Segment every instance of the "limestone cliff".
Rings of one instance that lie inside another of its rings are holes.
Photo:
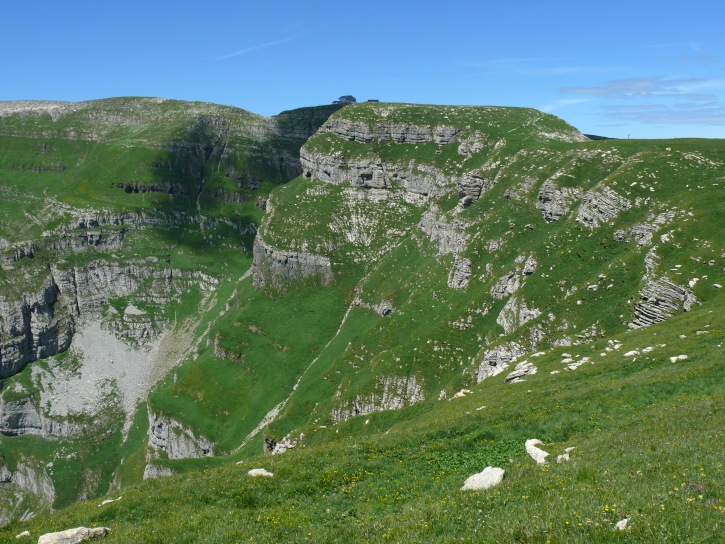
[[[255,239],[253,250],[253,279],[255,287],[260,288],[268,284],[277,289],[281,289],[290,280],[294,281],[306,278],[317,277],[324,284],[329,283],[333,277],[330,259],[323,256],[300,252],[280,250],[266,244],[259,233]]]

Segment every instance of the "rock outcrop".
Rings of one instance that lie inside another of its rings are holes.
[[[664,321],[682,309],[688,311],[697,300],[691,289],[677,285],[666,276],[658,276],[656,271],[659,260],[654,246],[648,253],[645,259],[646,272],[643,278],[644,285],[640,291],[640,299],[637,303],[634,310],[634,319],[628,326],[633,329],[645,327]]]
[[[253,253],[253,280],[255,287],[261,288],[268,284],[277,289],[282,289],[286,283],[307,278],[318,277],[323,284],[331,283],[333,277],[330,259],[323,256],[300,252],[280,250],[266,244],[259,234],[254,240]]]
[[[666,277],[662,277],[647,279],[645,285],[640,292],[641,299],[637,304],[634,311],[635,316],[629,327],[635,329],[649,326],[663,321],[671,317],[676,312],[682,309],[689,310],[697,301],[694,295],[690,289],[677,285]]]
[[[82,429],[82,425],[68,421],[57,420],[47,417],[36,405],[32,396],[6,401],[0,398],[0,434],[11,436],[18,436],[27,434],[48,437],[69,437],[79,434]]]
[[[459,289],[465,288],[468,284],[472,275],[471,264],[471,260],[467,258],[463,258],[456,255],[454,259],[454,263],[448,278],[448,285],[450,288]]]
[[[270,472],[263,468],[255,468],[257,469],[252,469],[248,471],[248,475],[252,477],[272,477],[275,475],[271,472]]]
[[[516,365],[515,369],[507,376],[505,381],[510,383],[514,383],[518,382],[523,381],[523,377],[530,375],[536,374],[538,369],[534,364],[528,361],[522,361]]]
[[[552,180],[546,180],[539,191],[536,206],[542,213],[546,222],[551,222],[559,219],[568,213],[572,204],[582,196],[582,192],[580,188],[576,187],[571,187],[559,188]]]
[[[121,264],[104,261],[92,261],[83,266],[66,269],[51,267],[50,274],[36,293],[26,293],[19,301],[11,302],[0,296],[0,379],[12,376],[24,368],[27,363],[65,351],[69,347],[76,328],[76,320],[81,316],[99,316],[104,305],[114,298],[133,295],[144,285],[144,291],[138,298],[156,304],[163,304],[169,301],[172,293],[172,271],[155,257],[144,260],[131,260]]]
[[[537,262],[536,258],[532,255],[527,256],[521,255],[514,260],[515,267],[499,279],[490,289],[490,293],[493,298],[502,299],[507,296],[512,295],[519,289],[526,277],[530,276],[536,270]]]
[[[463,174],[458,182],[458,186],[459,198],[464,199],[464,205],[467,205],[477,200],[494,186],[496,182],[495,177],[489,176],[487,172],[482,171],[470,171]]]
[[[422,388],[414,376],[407,377],[393,376],[379,378],[375,392],[368,395],[358,396],[352,401],[346,402],[332,411],[331,418],[335,424],[354,416],[368,414],[380,411],[399,409],[425,400]]]
[[[34,293],[26,293],[19,301],[11,302],[0,296],[0,379],[15,375],[29,362],[61,352],[70,345],[74,328],[73,315],[77,308],[63,304],[60,287],[52,276],[45,279],[39,290]]]
[[[148,462],[145,466],[143,476],[143,480],[154,479],[172,476],[177,473],[175,471],[168,467],[156,464],[152,462]]]
[[[675,218],[675,210],[669,210],[669,211],[661,213],[655,217],[654,214],[650,214],[646,222],[636,224],[627,229],[620,229],[614,232],[614,239],[621,242],[629,242],[633,240],[640,246],[647,246],[651,245],[654,233],[664,225],[669,224]]]
[[[616,218],[621,211],[631,208],[632,203],[607,186],[602,186],[596,189],[591,190],[585,193],[582,198],[582,203],[577,214],[577,221],[591,228],[595,228],[604,223],[607,223]]]
[[[149,445],[158,455],[163,454],[170,459],[202,458],[213,455],[213,444],[203,436],[198,437],[190,430],[177,421],[162,415],[157,415],[149,409]]]
[[[6,479],[6,483],[11,483],[26,492],[34,495],[43,503],[51,505],[55,498],[55,488],[52,480],[48,474],[45,466],[35,460],[23,457],[18,462],[16,469],[11,473],[6,469],[5,473]]]
[[[438,207],[434,206],[424,213],[418,225],[419,229],[430,238],[431,242],[436,246],[440,255],[447,255],[452,254],[454,258],[453,266],[449,272],[448,283],[449,287],[457,289],[465,288],[468,284],[472,275],[471,260],[460,255],[465,251],[469,236],[466,232],[467,224],[461,220],[442,215]]]
[[[442,214],[439,208],[432,206],[429,210],[424,213],[418,225],[419,230],[426,234],[437,248],[440,255],[444,255],[448,254],[457,255],[461,254],[466,248],[466,244],[469,237],[466,231],[467,223],[455,218],[452,219]]]
[[[355,187],[368,189],[403,190],[417,201],[429,196],[440,196],[450,184],[448,178],[435,167],[410,161],[406,164],[396,164],[386,163],[373,155],[360,158],[346,158],[340,151],[327,154],[310,152],[303,147],[300,159],[304,175],[326,183],[351,185]]]
[[[401,124],[388,124],[380,123],[373,125],[363,122],[352,121],[344,118],[331,118],[326,121],[319,130],[319,134],[330,133],[349,141],[364,143],[391,141],[397,144],[415,144],[434,143],[442,145],[454,142],[460,132],[459,128],[441,125],[437,126],[417,125],[409,123]]]
[[[525,442],[525,448],[530,457],[537,462],[537,464],[546,464],[546,457],[550,454],[536,446],[543,445],[543,444],[540,440],[536,439],[530,439]]]
[[[479,383],[489,377],[494,376],[504,371],[514,359],[528,352],[528,350],[520,344],[511,341],[484,351],[482,359],[478,366],[475,374],[476,382]]]
[[[109,528],[103,527],[93,528],[80,527],[57,532],[44,534],[39,537],[38,544],[78,544],[82,542],[100,537],[104,537],[110,532]]]
[[[497,317],[496,322],[503,327],[504,331],[507,335],[511,333],[523,325],[539,316],[542,312],[536,308],[527,306],[526,302],[522,297],[516,296],[512,296],[508,301]]]

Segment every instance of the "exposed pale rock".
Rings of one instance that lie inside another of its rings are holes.
[[[298,440],[294,440],[288,436],[276,443],[271,452],[271,455],[276,455],[284,453],[289,450],[297,447],[299,442],[304,438],[304,433],[301,433]]]
[[[448,287],[459,289],[465,288],[468,284],[472,275],[471,260],[460,255],[466,248],[469,236],[466,232],[467,224],[458,219],[451,219],[440,213],[438,206],[432,206],[421,218],[418,227],[437,247],[440,255],[453,254],[455,263],[449,273],[448,282]]]
[[[300,252],[280,250],[266,244],[259,234],[254,240],[253,253],[253,279],[255,287],[260,288],[270,283],[274,288],[281,289],[288,282],[310,277],[319,277],[324,285],[331,282],[333,277],[330,259],[323,256]]]
[[[353,304],[373,311],[382,317],[387,316],[391,314],[396,310],[392,302],[387,300],[384,300],[377,304],[373,304],[363,301],[360,297],[356,297],[353,301]]]
[[[63,420],[47,417],[43,411],[39,410],[31,396],[7,401],[0,399],[0,433],[12,436],[18,436],[28,434],[46,436],[62,436],[67,437],[79,434],[83,428],[81,424]]]
[[[461,140],[457,150],[458,154],[462,155],[469,159],[473,155],[481,152],[486,145],[488,137],[479,131],[475,131],[474,133],[467,136]]]
[[[175,474],[175,471],[168,467],[152,464],[154,463],[148,463],[145,467],[143,476],[143,480],[153,479],[172,476]]]
[[[433,206],[423,214],[417,227],[428,236],[433,243],[438,249],[439,254],[443,255],[448,254],[458,255],[465,250],[469,236],[466,232],[467,224],[459,219],[450,219],[441,213],[437,206]]]
[[[452,398],[462,398],[472,393],[472,391],[468,389],[461,389],[461,390],[454,394]]]
[[[327,120],[319,129],[318,134],[332,133],[344,139],[361,143],[392,141],[398,144],[413,144],[436,143],[440,145],[445,145],[455,141],[460,131],[457,127],[441,125],[436,126],[407,124],[393,124],[379,123],[375,125],[370,125],[364,122],[354,121],[338,117],[334,117]]]
[[[536,204],[537,209],[540,209],[547,223],[557,220],[568,213],[573,202],[582,197],[582,192],[580,188],[559,188],[552,180],[546,180],[542,186],[538,194],[538,198]]]
[[[629,327],[633,329],[645,327],[665,320],[681,309],[687,311],[698,302],[691,289],[682,287],[674,283],[665,276],[657,276],[657,267],[659,263],[659,258],[656,253],[656,248],[652,247],[645,257],[646,272],[643,278],[644,286],[640,291],[641,300],[637,304],[634,311],[635,317]]]
[[[625,518],[616,523],[616,524],[614,529],[618,531],[623,531],[627,529],[629,518]]]
[[[601,224],[606,223],[617,217],[621,211],[631,208],[631,202],[617,193],[612,189],[606,186],[603,186],[589,191],[583,195],[582,202],[577,215],[577,221],[591,228],[595,228]]]
[[[522,284],[524,279],[535,271],[537,264],[536,259],[532,255],[528,256],[520,256],[515,259],[515,268],[503,276],[494,284],[490,290],[491,296],[498,299],[502,299],[506,296],[514,294],[519,289]]]
[[[531,457],[534,460],[539,464],[543,464],[546,463],[546,457],[550,454],[544,451],[536,446],[544,444],[540,440],[536,439],[530,439],[525,442],[525,448],[527,452]]]
[[[149,421],[149,446],[158,452],[162,451],[171,459],[199,458],[213,455],[213,444],[204,437],[197,437],[193,432],[174,419],[155,413],[149,409],[148,413]]]
[[[39,537],[38,544],[75,544],[98,537],[105,537],[111,530],[105,527],[93,528],[79,527],[59,532],[45,534]]]
[[[504,192],[504,196],[506,199],[523,200],[528,198],[528,194],[535,185],[537,180],[532,177],[525,177],[523,180]]]
[[[367,395],[359,395],[352,401],[348,401],[333,410],[331,415],[333,422],[338,423],[358,415],[364,415],[380,411],[399,409],[423,401],[425,397],[422,388],[414,376],[384,376],[379,378],[374,392]]]
[[[675,211],[669,210],[656,216],[653,213],[648,216],[647,222],[634,225],[627,230],[623,229],[617,230],[614,234],[615,240],[622,242],[629,242],[633,239],[641,246],[645,246],[651,244],[655,232],[664,225],[671,223],[675,216]]]
[[[30,536],[30,532],[26,530],[16,535],[16,539],[20,539],[21,538]]]
[[[323,182],[335,184],[345,184],[363,188],[388,189],[392,187],[391,179],[387,175],[385,166],[379,157],[365,157],[349,159],[339,153],[323,154],[303,152],[301,156],[302,169],[306,177],[317,179]]]
[[[53,481],[47,472],[48,467],[44,464],[38,462],[30,458],[22,457],[18,463],[16,469],[12,474],[12,483],[25,491],[33,494],[42,502],[48,504],[52,504],[55,498],[55,490]]]
[[[252,469],[248,471],[248,475],[252,477],[272,477],[275,475],[263,468],[255,468],[257,469]]]
[[[452,288],[459,289],[465,288],[468,284],[472,275],[471,266],[471,260],[466,258],[461,258],[457,256],[454,259],[454,264],[449,274],[448,282],[448,286]]]
[[[522,361],[516,365],[515,369],[506,377],[506,382],[512,382],[523,381],[522,379],[524,376],[536,374],[537,372],[537,367],[532,363],[528,361]]]
[[[670,357],[670,361],[673,363],[675,363],[679,361],[687,360],[688,358],[688,356],[683,354],[684,355],[681,355]]]
[[[484,194],[490,190],[496,183],[496,178],[489,175],[484,171],[470,171],[463,174],[458,181],[459,198],[467,199],[469,204],[477,200]]]
[[[505,472],[502,468],[488,466],[481,472],[470,476],[464,483],[462,490],[485,490],[500,484],[504,476]]]
[[[0,379],[16,374],[25,367],[27,363],[65,351],[70,345],[77,328],[78,317],[99,315],[103,307],[110,299],[134,295],[143,284],[145,291],[138,297],[152,303],[165,304],[170,300],[172,292],[172,270],[153,257],[148,259],[128,260],[122,264],[97,260],[78,267],[62,270],[51,264],[50,273],[37,292],[24,294],[21,300],[11,302],[0,296]]]
[[[557,463],[568,462],[570,459],[570,452],[574,450],[576,448],[574,447],[566,447],[563,454],[557,456]]]
[[[427,196],[442,196],[452,183],[450,179],[435,167],[427,164],[419,164],[413,160],[406,164],[385,163],[380,158],[372,156],[353,158],[348,158],[339,153],[325,154],[309,152],[303,147],[301,151],[301,162],[304,175],[326,183],[350,185],[354,187],[386,190],[403,189],[410,195],[417,196],[420,204],[424,203]]]
[[[505,334],[509,334],[528,322],[539,316],[542,312],[535,308],[529,308],[526,304],[525,300],[521,297],[515,295],[510,298],[497,317],[496,322],[504,328]]]
[[[476,372],[476,381],[479,383],[489,377],[494,376],[504,371],[512,360],[528,352],[523,346],[515,342],[508,342],[485,351]]]

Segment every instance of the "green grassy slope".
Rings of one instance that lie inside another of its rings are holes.
[[[536,358],[540,371],[523,383],[509,384],[499,375],[475,386],[467,397],[354,418],[333,428],[316,427],[303,446],[280,456],[250,458],[237,465],[234,457],[207,464],[205,469],[123,490],[120,501],[98,508],[99,500],[77,505],[36,520],[14,524],[0,531],[1,541],[14,542],[14,535],[26,529],[34,535],[78,525],[111,527],[107,542],[269,542],[284,541],[385,542],[445,542],[456,541],[507,542],[717,542],[725,525],[725,470],[718,446],[724,438],[722,420],[725,396],[722,357],[722,302],[721,298],[661,325],[610,338],[623,347],[606,353],[607,340],[567,349],[574,356],[591,356],[591,362],[573,371],[563,371],[561,347]],[[466,477],[490,465],[503,467],[506,472],[502,485],[484,492],[459,491]],[[526,455],[523,443],[530,438],[540,438],[551,462],[541,468]],[[245,472],[260,466],[274,472],[274,478],[250,478]],[[570,462],[557,464],[554,457],[573,445]],[[629,517],[629,530],[620,533],[613,530],[614,523]],[[624,352],[656,347],[643,357],[624,356]],[[672,364],[669,357],[684,354],[689,358]]]

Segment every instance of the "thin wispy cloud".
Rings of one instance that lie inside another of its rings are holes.
[[[715,102],[704,104],[681,103],[668,105],[664,104],[620,104],[604,106],[604,110],[609,117],[624,121],[652,124],[725,126],[725,106]]]
[[[676,61],[684,63],[693,62],[699,63],[708,64],[715,62],[716,58],[714,55],[685,55],[687,54],[678,56]]]
[[[598,66],[578,65],[562,64],[563,59],[549,58],[504,58],[475,61],[460,61],[455,64],[469,68],[485,69],[487,74],[496,74],[533,75],[549,77],[574,74],[597,73],[610,73],[618,70],[617,68]]]
[[[573,98],[571,99],[561,99],[551,103],[545,105],[539,108],[542,112],[550,113],[562,107],[574,105],[583,103],[591,101],[587,98]]]
[[[697,101],[713,100],[715,96],[709,93],[699,92],[705,89],[721,86],[721,82],[699,78],[676,78],[651,77],[647,78],[634,78],[614,80],[599,85],[583,87],[565,87],[558,89],[560,93],[612,99],[658,98],[679,97]]]
[[[221,56],[214,59],[214,62],[235,57],[243,56],[255,51],[283,44],[302,37],[301,33],[296,35],[290,36],[256,45],[227,54]]]
[[[558,59],[528,58],[501,58],[499,59],[492,59],[473,61],[459,61],[455,64],[466,67],[481,68],[492,68],[509,69],[532,63],[553,62]]]

